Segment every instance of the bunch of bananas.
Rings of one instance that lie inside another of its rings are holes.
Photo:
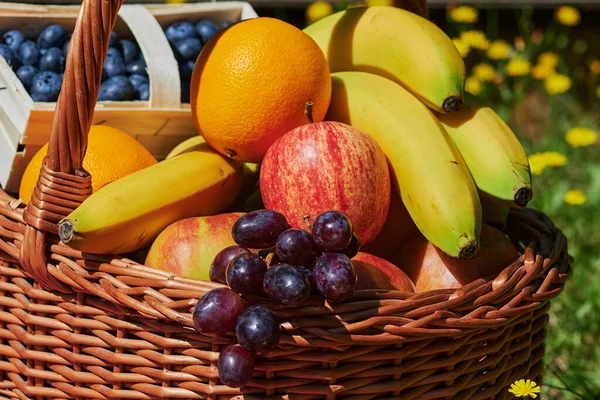
[[[333,89],[331,103],[326,119],[347,123],[373,136],[387,155],[396,187],[409,213],[422,234],[437,247],[453,257],[468,258],[477,254],[482,220],[482,199],[493,209],[508,209],[509,205],[525,206],[531,198],[531,177],[527,155],[512,131],[491,108],[476,104],[475,100],[464,95],[465,66],[462,58],[448,36],[429,20],[402,9],[383,7],[353,8],[328,16],[303,30],[317,42],[328,60],[332,74]]]

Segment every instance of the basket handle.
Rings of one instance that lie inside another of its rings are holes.
[[[123,0],[83,0],[69,47],[64,77],[60,94],[56,105],[48,149],[32,198],[24,213],[24,219],[27,224],[20,254],[20,264],[27,273],[46,288],[66,292],[72,292],[69,288],[49,275],[46,260],[46,233],[57,234],[56,223],[66,216],[91,194],[91,177],[83,168],[82,163],[87,148],[89,131],[100,86],[103,66],[108,48],[110,36]]]

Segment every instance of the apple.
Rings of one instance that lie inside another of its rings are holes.
[[[364,252],[360,252],[351,260],[354,266],[357,274],[357,290],[374,289],[397,290],[405,292],[415,292],[415,286],[406,273],[393,264],[379,257]]]
[[[394,263],[404,270],[414,283],[418,292],[440,289],[460,288],[466,284],[481,278],[493,278],[519,257],[517,251],[508,237],[496,228],[484,223],[482,227],[479,254],[473,258],[460,260],[447,255],[426,240],[423,236],[419,236],[406,243],[399,253],[394,258]]]
[[[182,219],[168,226],[154,241],[145,260],[145,265],[185,277],[190,278],[209,281],[209,270],[214,257],[225,247],[236,245],[231,234],[233,223],[245,213],[226,213],[217,215]]]
[[[269,148],[261,165],[260,188],[263,201],[266,208],[275,210],[283,213],[293,227],[306,229],[305,215],[312,221],[317,215],[329,210],[337,210],[347,214],[362,244],[366,245],[374,239],[383,227],[389,210],[390,198],[390,176],[386,156],[376,142],[366,134],[346,124],[335,122],[320,122],[305,125],[292,130],[280,138]]]

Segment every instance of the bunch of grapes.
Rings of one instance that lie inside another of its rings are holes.
[[[356,272],[351,260],[360,250],[360,242],[348,217],[339,211],[328,211],[316,216],[311,227],[306,217],[308,230],[291,228],[285,216],[273,210],[257,210],[244,215],[237,220],[232,229],[232,236],[237,245],[228,247],[217,254],[210,268],[210,280],[230,286],[211,290],[203,296],[197,304],[193,316],[195,328],[201,333],[209,335],[222,335],[235,329],[237,344],[229,346],[222,351],[219,360],[219,375],[224,384],[233,387],[243,387],[250,379],[253,373],[255,355],[268,352],[277,346],[280,335],[280,326],[273,311],[264,306],[251,306],[246,309],[242,297],[265,296],[287,305],[299,305],[308,299],[313,292],[319,294],[330,302],[340,302],[352,295],[355,291],[357,280]]]

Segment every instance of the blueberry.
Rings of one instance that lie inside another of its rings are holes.
[[[121,53],[114,47],[110,47],[107,52],[104,64],[103,70],[103,74],[106,79],[116,76],[124,74],[125,66]]]
[[[182,103],[190,103],[190,82],[181,82],[181,93],[180,98]]]
[[[135,90],[138,90],[140,86],[144,84],[148,84],[149,82],[148,78],[146,76],[138,74],[133,74],[129,76],[129,79],[133,86]]]
[[[190,81],[192,76],[193,70],[195,65],[195,61],[189,60],[191,61],[186,61],[179,64],[180,78],[184,81]]]
[[[228,27],[234,24],[235,22],[231,20],[227,20],[221,24],[221,29],[227,28]]]
[[[17,70],[16,74],[19,79],[27,90],[30,88],[33,78],[39,71],[36,67],[29,65],[23,65]]]
[[[18,68],[19,64],[19,62],[14,53],[8,45],[4,44],[0,44],[0,56],[2,56],[5,60],[9,66],[10,66],[14,69]]]
[[[63,72],[65,68],[65,57],[61,49],[54,47],[47,49],[46,54],[42,55],[39,62],[39,67],[41,71],[50,71],[58,73]]]
[[[112,31],[110,35],[109,43],[109,47],[116,47],[116,46],[118,42],[118,36],[116,32]]]
[[[62,76],[56,73],[49,71],[44,71],[35,75],[32,80],[30,91],[32,99],[37,102],[55,102],[58,98],[62,83]]]
[[[136,60],[126,65],[126,72],[131,75],[132,74],[138,74],[146,76],[148,76],[146,69],[146,64],[144,60]]]
[[[175,52],[177,57],[183,60],[196,60],[202,48],[202,43],[199,39],[195,38],[186,38],[181,40],[175,44]]]
[[[150,88],[148,83],[146,83],[141,85],[140,85],[137,90],[140,100],[144,101],[148,101],[150,96]]]
[[[40,50],[40,55],[42,56],[46,54],[48,51],[48,49],[40,49],[39,52]]]
[[[195,37],[199,37],[193,24],[188,21],[179,21],[169,26],[166,30],[165,34],[168,40],[172,45],[183,39],[188,38]]]
[[[12,30],[7,32],[3,35],[3,39],[4,43],[10,47],[13,52],[16,52],[20,46],[26,39],[24,35],[21,31],[17,30]]]
[[[121,75],[119,76],[115,76],[110,78],[101,84],[99,91],[98,101],[110,101],[108,100],[116,101],[133,100],[135,96],[135,91],[133,86],[129,79],[125,76]]]
[[[205,44],[219,29],[219,28],[216,24],[209,20],[202,20],[196,24],[195,28],[199,36]]]
[[[137,45],[133,41],[129,40],[121,40],[117,47],[121,52],[123,59],[124,63],[127,64],[138,59],[139,53],[139,49]]]
[[[28,40],[23,43],[19,48],[18,54],[21,61],[23,65],[38,65],[40,58],[40,52],[36,45],[33,41]]]
[[[60,25],[54,24],[50,25],[43,30],[38,37],[37,44],[40,49],[47,49],[53,47],[60,47],[65,39],[67,35],[67,31]]]
[[[65,57],[67,56],[68,51],[70,43],[71,37],[71,35],[70,34],[63,44],[62,49],[62,51]]]

